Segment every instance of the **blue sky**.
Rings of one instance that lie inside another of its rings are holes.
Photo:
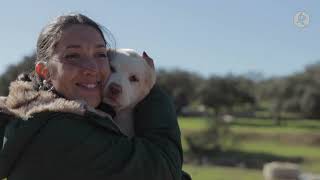
[[[133,48],[140,52],[144,50],[155,59],[155,66],[168,69],[179,68],[199,73],[205,76],[213,74],[224,75],[228,73],[243,74],[252,71],[262,72],[267,76],[275,76],[291,74],[298,71],[302,71],[305,65],[316,62],[320,59],[319,43],[320,37],[320,1],[316,0],[237,0],[201,0],[197,1],[191,0],[164,0],[160,1],[140,0],[135,1],[113,0],[79,0],[44,0],[22,1],[13,0],[0,2],[0,20],[1,24],[0,37],[0,73],[4,72],[5,68],[10,64],[16,63],[25,55],[31,54],[35,48],[38,34],[43,26],[56,16],[69,12],[80,12],[90,17],[106,27],[114,34],[118,48]],[[293,24],[293,16],[299,11],[304,11],[310,15],[310,25],[302,30]]]

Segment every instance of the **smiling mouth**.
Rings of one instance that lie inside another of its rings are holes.
[[[98,88],[100,84],[100,82],[96,82],[98,83],[76,83],[77,86],[90,90],[93,90]]]

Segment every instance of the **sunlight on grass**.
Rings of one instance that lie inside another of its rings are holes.
[[[253,142],[249,141],[251,142],[241,142],[240,145],[240,149],[243,150],[250,152],[266,152],[271,153],[277,155],[286,156],[290,157],[291,156],[302,156],[310,159],[315,158],[320,159],[320,154],[319,147],[298,145],[289,145],[281,143],[269,141],[259,141]]]
[[[208,125],[207,120],[203,118],[191,118],[179,117],[179,125],[182,130],[187,131],[200,131],[205,129]]]
[[[302,129],[291,127],[252,127],[240,126],[236,126],[232,125],[231,128],[232,131],[236,133],[254,133],[271,134],[275,134],[273,133],[282,134],[287,134],[289,133],[300,134],[314,132],[315,130],[306,129]]]
[[[238,118],[231,126],[232,130],[236,132],[240,132],[261,133],[297,133],[297,134],[313,132],[318,132],[318,129],[320,129],[320,121],[318,120],[304,120],[306,119],[298,120],[294,120],[284,121],[283,125],[281,126],[274,125],[274,124],[273,120],[269,119],[262,119],[264,120],[253,118],[252,119],[246,118]]]
[[[274,125],[273,121],[269,119],[265,120],[242,118],[238,118],[232,125],[231,123],[231,128],[234,132],[239,133],[245,132],[250,133],[300,133],[317,132],[320,128],[320,121],[316,120],[298,120],[286,121],[286,124],[283,126],[278,126]],[[197,118],[192,117],[190,118],[183,117],[179,117],[179,122],[180,128],[184,131],[200,131],[206,129],[208,124],[206,119],[201,117]]]
[[[320,173],[320,147],[315,145],[314,146],[296,143],[297,144],[290,144],[281,142],[275,139],[260,139],[257,136],[257,139],[249,140],[240,140],[234,148],[244,152],[265,153],[288,157],[302,157],[305,161],[300,165],[304,172]],[[292,135],[316,135],[320,134],[319,130],[320,128],[320,120],[301,120],[287,121],[284,126],[278,126],[274,125],[273,121],[269,119],[266,120],[241,118],[231,125],[231,130],[237,134],[255,133],[261,135],[281,135],[285,134],[289,136]],[[262,179],[262,175],[261,170],[252,170],[240,168],[235,168],[215,166],[205,166],[185,165],[185,170],[191,174],[195,180],[199,179],[200,180],[235,180],[233,179],[242,180],[257,180]],[[207,121],[203,118],[183,118],[179,117],[179,122],[182,132],[182,143],[184,151],[188,151],[188,147],[183,137],[187,134],[197,131],[201,131],[206,129],[208,125]]]
[[[263,180],[262,174],[260,170],[251,170],[240,168],[221,167],[217,166],[202,166],[186,165],[182,168],[186,171],[192,175],[193,180]]]

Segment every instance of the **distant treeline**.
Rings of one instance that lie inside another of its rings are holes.
[[[213,112],[217,115],[224,113],[230,113],[236,111],[258,110],[263,104],[267,106],[275,119],[279,119],[284,112],[293,113],[309,118],[320,118],[320,63],[307,65],[303,71],[286,77],[272,78],[259,81],[255,81],[245,76],[237,76],[233,75],[219,76],[213,75],[207,78],[195,73],[180,69],[170,70],[166,70],[162,69],[158,70],[158,77],[157,82],[167,93],[173,97],[178,115],[188,109],[203,107],[207,111]],[[0,95],[4,96],[7,95],[10,82],[16,79],[17,75],[23,72],[31,72],[34,68],[35,54],[23,57],[19,63],[9,66],[6,70],[0,77]]]
[[[0,96],[3,96],[8,94],[8,89],[10,82],[16,79],[19,74],[26,72],[26,73],[29,72],[33,71],[35,63],[36,56],[34,52],[32,55],[28,56],[24,56],[21,60],[21,61],[16,64],[13,64],[8,67],[2,75],[0,75]]]

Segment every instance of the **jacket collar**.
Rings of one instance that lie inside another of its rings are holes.
[[[7,118],[11,123],[15,123],[17,121],[22,124],[26,123],[29,125],[20,126],[18,130],[14,132],[14,136],[10,137],[1,151],[2,143],[0,145],[0,179],[8,176],[27,145],[31,142],[33,137],[40,131],[38,130],[47,124],[47,113],[48,111],[72,113],[88,117],[91,121],[90,122],[94,123],[114,132],[121,134],[119,128],[113,121],[109,115],[101,111],[94,109],[93,107],[87,106],[82,102],[67,100],[52,92],[38,90],[34,90],[32,82],[20,81],[15,81],[11,83],[9,90],[9,95],[6,97],[0,97],[0,115],[19,117],[17,118]],[[102,121],[100,117],[109,117]],[[31,121],[27,121],[33,117],[36,117]],[[0,120],[0,126],[1,124],[1,119]],[[19,119],[26,120],[22,121]]]
[[[52,92],[40,90],[38,91],[34,89],[32,82],[26,81],[15,81],[10,84],[9,91],[9,95],[6,97],[0,97],[0,112],[18,117],[24,120],[28,120],[33,114],[42,112],[47,111],[62,112],[75,113],[73,114],[84,115],[88,111],[98,114],[100,116],[107,116],[107,114],[102,112],[97,112],[94,108],[87,106],[84,102],[78,101],[67,100],[63,98]]]

